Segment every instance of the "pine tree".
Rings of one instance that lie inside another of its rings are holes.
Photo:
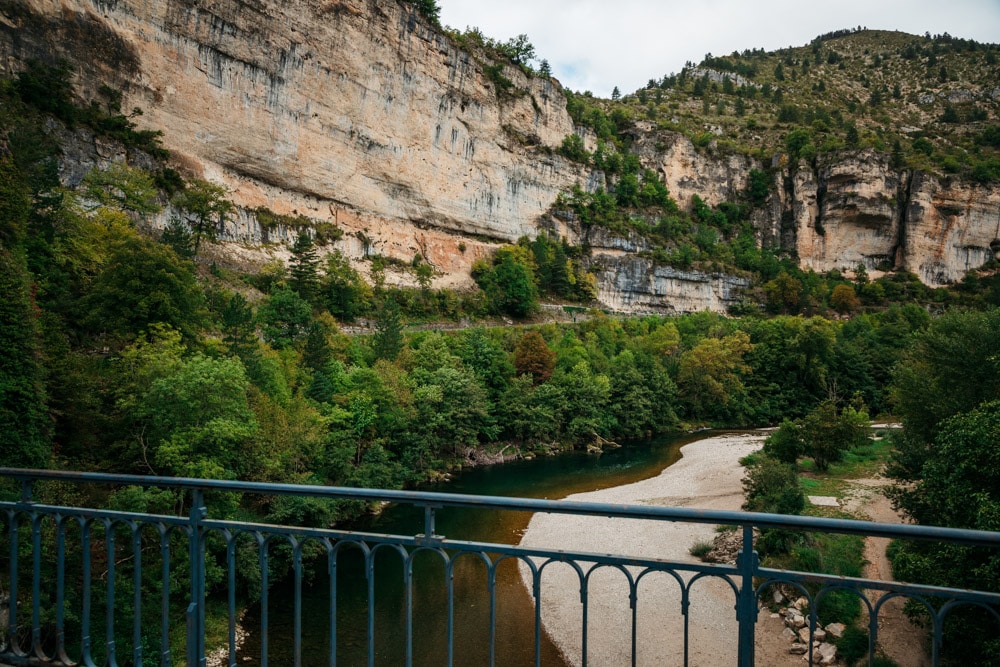
[[[318,294],[320,284],[318,270],[319,261],[317,257],[315,246],[310,235],[304,230],[299,233],[294,245],[291,249],[292,257],[290,261],[290,276],[289,283],[292,289],[296,291],[300,297],[311,303],[315,300]]]

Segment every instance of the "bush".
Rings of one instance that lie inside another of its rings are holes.
[[[802,430],[799,424],[786,418],[776,431],[766,438],[763,448],[764,454],[781,462],[793,465],[805,450],[805,446],[802,436]]]
[[[805,505],[804,495],[793,466],[781,462],[769,457],[765,456],[756,460],[748,467],[743,483],[745,499],[743,509],[749,511],[797,515],[802,511]]]
[[[864,630],[854,626],[846,627],[843,635],[837,642],[838,656],[849,666],[853,666],[868,656],[869,650],[869,638],[868,633]]]

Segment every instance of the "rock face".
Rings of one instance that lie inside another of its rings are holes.
[[[377,254],[408,262],[418,253],[437,269],[436,286],[470,287],[470,265],[500,244],[553,227],[545,215],[560,192],[576,183],[591,189],[603,184],[604,176],[564,159],[554,150],[574,129],[559,83],[506,66],[500,73],[514,84],[513,93],[498,93],[487,65],[422,19],[409,4],[394,0],[8,0],[0,6],[0,72],[17,72],[29,58],[65,58],[77,65],[78,90],[89,100],[103,83],[124,92],[123,108],[142,107],[141,127],[161,130],[176,166],[189,174],[228,185],[241,212],[221,231],[236,253],[256,244],[288,242],[294,230],[263,228],[253,211],[258,207],[333,224],[345,232],[336,245],[364,269],[363,258]],[[856,151],[823,156],[816,166],[774,164],[774,197],[754,217],[761,243],[796,251],[803,264],[816,270],[893,267],[910,269],[931,285],[956,280],[1000,249],[1000,190],[891,169],[884,156]],[[557,222],[556,232],[591,248],[602,304],[615,310],[671,312],[725,308],[739,299],[743,279],[659,267],[634,255],[645,247],[641,238],[624,238]],[[747,156],[696,147],[687,137],[638,122],[632,147],[646,167],[658,172],[682,207],[696,194],[711,205],[736,198],[747,185],[750,170],[768,167]],[[117,158],[81,153],[77,167],[65,171],[78,177],[83,165]]]
[[[960,280],[968,270],[977,268],[993,257],[1000,246],[1000,188],[965,183],[921,173],[895,170],[890,167],[887,157],[870,151],[858,151],[825,156],[814,171],[803,163],[785,179],[789,185],[783,193],[785,210],[790,212],[796,229],[796,247],[801,262],[815,270],[852,269],[861,263],[869,270],[892,268],[911,270],[925,283],[935,286]]]
[[[750,286],[749,279],[723,274],[711,274],[695,271],[684,271],[666,266],[658,266],[649,260],[631,255],[601,255],[592,262],[591,267],[598,277],[598,300],[618,312],[675,314],[708,309],[717,312],[725,312],[728,307],[739,302],[744,290]]]

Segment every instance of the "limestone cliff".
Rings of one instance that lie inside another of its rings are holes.
[[[801,162],[793,173],[785,172],[784,206],[795,222],[796,248],[801,263],[818,271],[837,269],[851,270],[862,263],[868,270],[901,269],[911,271],[927,284],[936,286],[960,280],[968,270],[980,267],[1000,249],[1000,188],[973,184],[891,168],[887,157],[870,151],[856,151],[823,156],[814,170]]]
[[[178,0],[14,0],[3,8],[0,61],[8,72],[31,57],[64,57],[77,65],[84,94],[104,81],[126,91],[124,107],[145,109],[142,125],[162,130],[174,160],[190,173],[228,184],[235,203],[249,210],[262,205],[280,213],[296,212],[365,235],[370,250],[406,259],[421,251],[444,272],[455,270],[455,233],[506,241],[534,232],[536,217],[548,208],[558,192],[577,180],[579,169],[544,148],[557,145],[573,130],[558,83],[548,78],[528,78],[511,65],[503,74],[514,81],[519,93],[500,101],[481,64],[418,16],[411,6],[391,0],[311,0],[304,2],[193,2]],[[230,232],[230,239],[244,241],[262,237],[246,216]]]
[[[227,184],[240,211],[221,234],[234,254],[290,238],[292,230],[264,229],[253,212],[258,206],[335,225],[345,233],[336,245],[364,268],[363,257],[379,254],[407,262],[418,253],[435,266],[437,286],[471,286],[470,266],[497,245],[548,227],[591,250],[602,303],[613,309],[672,311],[724,308],[738,299],[742,279],[667,269],[635,256],[644,247],[642,237],[622,237],[545,217],[559,193],[576,183],[591,189],[603,183],[603,176],[561,157],[555,149],[571,132],[587,133],[573,126],[559,82],[507,65],[501,73],[513,82],[513,93],[498,94],[481,57],[465,51],[399,0],[8,0],[0,6],[0,71],[17,72],[29,58],[70,60],[78,69],[78,88],[88,100],[103,82],[125,92],[124,109],[143,108],[141,126],[161,130],[175,165],[188,174]],[[682,207],[696,194],[711,204],[735,198],[746,187],[750,169],[769,169],[774,176],[773,197],[754,217],[760,243],[796,251],[803,264],[817,270],[896,267],[910,269],[931,285],[956,280],[999,248],[1000,193],[998,189],[893,169],[884,157],[869,151],[822,155],[815,166],[764,163],[736,152],[695,146],[686,136],[640,121],[635,124],[631,148],[646,166],[659,174]],[[66,155],[79,163],[65,172],[80,177],[83,165],[117,158],[98,146]]]

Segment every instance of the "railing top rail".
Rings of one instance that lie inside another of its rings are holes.
[[[303,496],[322,498],[383,501],[435,508],[452,507],[599,516],[614,518],[644,519],[694,523],[706,523],[831,532],[881,537],[948,541],[975,546],[1000,547],[1000,532],[974,530],[905,524],[888,524],[855,520],[745,512],[642,505],[615,504],[543,499],[515,498],[401,490],[383,490],[358,488],[132,475],[68,471],[0,468],[0,477],[21,481],[59,481],[80,483],[135,486],[267,495]]]

